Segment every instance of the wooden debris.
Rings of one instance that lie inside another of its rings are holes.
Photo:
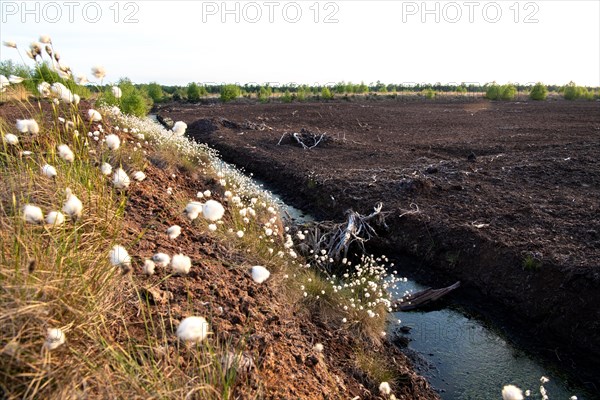
[[[459,287],[460,287],[460,280],[452,285],[445,288],[437,289],[427,288],[421,291],[408,295],[397,301],[392,306],[395,311],[406,311],[413,310],[431,303],[446,295]]]

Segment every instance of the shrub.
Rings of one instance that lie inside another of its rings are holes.
[[[548,90],[546,86],[540,82],[539,82],[534,85],[529,94],[530,99],[538,101],[542,101],[546,99],[547,98]]]
[[[506,84],[508,85],[502,85],[500,88],[500,100],[508,101],[512,100],[516,97],[517,93],[517,89],[514,85],[510,84]]]
[[[289,90],[286,90],[283,95],[282,97],[282,101],[285,103],[291,103],[292,101],[292,96]]]
[[[304,101],[306,97],[306,93],[305,89],[301,88],[299,90],[298,88],[296,95],[296,99],[299,101]]]
[[[198,85],[193,82],[188,84],[187,89],[187,97],[189,101],[196,102],[200,100],[200,89]]]
[[[491,84],[485,86],[487,86],[485,96],[488,99],[493,100],[497,100],[499,97],[500,90],[500,86],[494,82]]]
[[[152,102],[158,103],[162,101],[164,97],[163,91],[160,85],[154,82],[152,82],[148,85],[147,89],[147,93],[149,97],[154,101]]]
[[[222,102],[228,102],[234,100],[240,96],[241,92],[239,86],[231,84],[227,85],[223,85],[221,88],[220,94],[220,98]]]
[[[423,90],[422,93],[427,99],[432,99],[435,97],[436,93],[431,88],[427,88]]]
[[[140,117],[146,116],[152,107],[153,103],[152,99],[143,91],[135,87],[129,79],[124,78],[119,81],[118,85],[122,92],[122,97],[119,99],[115,98],[112,92],[110,85],[106,87],[100,99],[99,98],[100,103],[110,105],[118,105],[123,113]]]
[[[511,84],[504,85],[500,86],[494,82],[491,84],[487,85],[485,97],[491,100],[502,100],[507,101],[512,100],[516,97],[517,91],[516,87]]]
[[[582,86],[578,86],[572,81],[563,87],[563,95],[566,100],[575,100],[580,99],[592,100],[594,99],[594,95],[593,91],[588,91],[588,89]]]
[[[321,96],[324,100],[328,100],[333,99],[333,95],[328,87],[323,87],[321,91]]]
[[[257,95],[260,102],[264,103],[268,102],[270,97],[272,94],[272,89],[269,87],[263,87],[261,86]]]

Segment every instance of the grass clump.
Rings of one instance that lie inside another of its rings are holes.
[[[524,257],[524,258],[522,262],[522,266],[524,270],[531,271],[536,271],[540,270],[542,266],[542,262],[536,257],[530,254],[529,254]]]

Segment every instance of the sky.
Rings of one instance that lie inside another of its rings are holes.
[[[325,1],[115,1],[20,1],[0,0],[0,40],[16,41],[24,58],[24,50],[43,33],[49,35],[62,60],[77,74],[91,75],[91,66],[102,65],[107,69],[105,84],[126,76],[136,83],[157,82],[166,85],[186,85],[190,82],[207,83],[332,84],[336,82],[433,83],[449,84],[462,82],[484,84],[490,82],[527,84],[537,82],[562,85],[574,80],[579,85],[600,86],[600,0],[577,1],[553,0],[521,1],[514,0],[480,1],[385,1],[363,0]],[[21,62],[16,50],[1,46],[0,59]]]

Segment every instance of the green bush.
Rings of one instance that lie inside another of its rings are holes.
[[[296,95],[296,99],[299,101],[304,101],[306,97],[306,92],[304,88],[300,88],[299,90],[298,88]]]
[[[292,101],[292,96],[289,90],[286,90],[283,95],[282,97],[282,101],[285,103],[291,103]]]
[[[188,84],[187,89],[187,96],[188,100],[192,102],[196,102],[200,100],[200,89],[198,85],[193,82]]]
[[[268,102],[272,94],[272,90],[271,87],[262,87],[262,85],[259,89],[258,95],[257,96],[260,102],[264,103]]]
[[[508,101],[512,100],[516,97],[517,91],[516,87],[511,84],[504,85],[500,86],[494,82],[492,84],[486,85],[486,91],[485,98],[492,100],[501,100]]]
[[[148,85],[147,89],[147,93],[149,97],[153,100],[153,102],[157,103],[161,102],[164,98],[163,90],[162,89],[160,85],[154,82],[152,82]]]
[[[500,91],[500,86],[494,82],[492,84],[486,85],[486,91],[485,96],[486,98],[491,100],[495,100],[499,99]]]
[[[323,87],[321,91],[321,96],[324,100],[328,100],[333,99],[333,95],[328,87]]]
[[[516,97],[517,93],[517,89],[514,85],[510,84],[506,84],[508,85],[502,85],[500,88],[500,100],[508,101],[512,100]]]
[[[234,100],[240,96],[241,92],[239,86],[231,84],[227,85],[225,85],[221,87],[220,96],[221,101],[224,102],[228,102]]]
[[[572,81],[563,87],[563,97],[567,100],[574,100],[581,99],[592,100],[594,99],[594,95],[593,91],[588,91],[588,89],[582,86],[578,86]]]
[[[100,103],[111,105],[117,105],[123,113],[140,117],[146,116],[152,107],[153,103],[152,99],[147,94],[147,93],[135,87],[129,79],[124,78],[119,81],[117,85],[122,91],[122,97],[119,99],[115,98],[112,92],[112,85],[106,86],[99,100]]]
[[[422,93],[427,99],[432,99],[434,98],[436,94],[435,91],[430,88],[427,88],[423,90]]]
[[[542,101],[546,99],[547,98],[548,90],[546,86],[543,83],[539,82],[534,85],[529,94],[530,99],[537,101]]]

